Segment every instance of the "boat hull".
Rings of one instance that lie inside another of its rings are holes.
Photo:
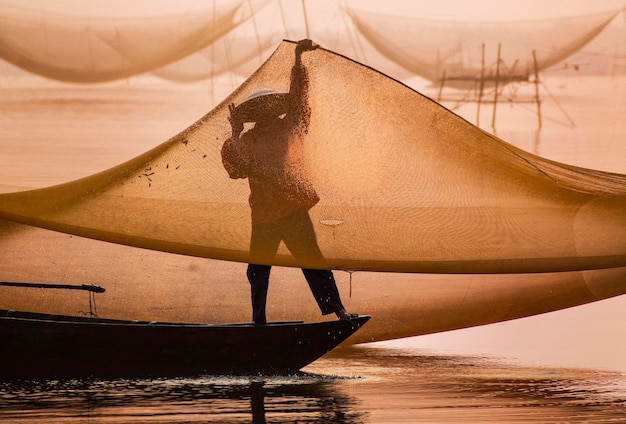
[[[210,325],[125,321],[50,315],[11,311],[0,311],[0,336],[3,346],[0,350],[0,379],[109,377],[150,376],[178,376],[208,374],[282,374],[294,373],[325,354],[345,340],[370,318],[365,316],[349,321],[340,320],[314,323],[292,322],[269,323],[263,326],[248,324]]]

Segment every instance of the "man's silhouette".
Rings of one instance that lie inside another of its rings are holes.
[[[319,202],[319,197],[303,170],[301,152],[293,143],[302,143],[307,132],[310,118],[310,109],[308,103],[309,78],[301,59],[303,52],[318,48],[311,40],[301,40],[295,48],[295,63],[291,72],[290,92],[283,93],[267,89],[259,89],[237,106],[229,105],[232,136],[222,146],[222,157],[224,166],[231,178],[248,178],[250,187],[249,203],[251,208],[252,230],[250,248],[251,262],[248,267],[247,276],[250,281],[254,324],[266,324],[266,303],[271,266],[262,264],[270,263],[277,251],[279,245],[282,240],[295,258],[323,259],[308,210]],[[357,314],[347,312],[342,304],[332,271],[302,268],[303,273],[323,315],[334,313],[341,319],[356,318]],[[254,122],[254,127],[242,134],[245,122]]]

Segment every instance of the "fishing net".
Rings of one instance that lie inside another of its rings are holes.
[[[387,15],[350,8],[347,12],[360,33],[385,56],[418,75],[436,82],[444,80],[446,85],[461,86],[476,82],[482,76],[487,83],[492,83],[496,78],[502,81],[526,80],[538,70],[542,70],[558,63],[577,51],[600,33],[620,12],[618,11],[574,17],[520,21],[473,22],[428,20],[411,17]]]
[[[283,152],[275,158],[278,163],[258,163],[251,173],[284,169],[295,186],[312,188],[318,199],[308,211],[320,253],[292,256],[292,252],[307,252],[309,239],[292,240],[289,250],[281,243],[275,256],[263,257],[260,262],[275,265],[336,269],[423,273],[526,273],[586,270],[626,266],[624,216],[626,209],[626,176],[584,169],[548,161],[518,149],[486,133],[431,100],[376,71],[321,48],[303,53],[302,60],[309,74],[307,131],[291,131]],[[295,43],[283,42],[266,62],[228,98],[192,126],[147,153],[107,171],[55,187],[0,195],[0,216],[18,222],[110,242],[193,256],[242,262],[259,259],[250,252],[251,223],[250,188],[247,178],[231,179],[222,161],[222,146],[231,136],[228,104],[239,104],[260,87],[289,92]],[[248,122],[242,132],[252,130]]]
[[[126,17],[100,17],[42,10],[38,8],[5,4],[0,5],[0,58],[41,76],[69,82],[82,83],[104,82],[128,77],[159,68],[202,50],[250,16],[249,8],[242,7],[243,1],[226,1],[214,6],[177,15],[168,14],[130,18]],[[152,5],[148,2],[145,8],[150,11]]]
[[[250,288],[246,278],[246,264],[184,256],[142,249],[74,236],[0,219],[0,275],[4,280],[69,284],[95,284],[105,288],[106,292],[95,296],[94,309],[101,317],[152,321],[214,323],[250,322]],[[354,273],[334,272],[344,305],[351,310],[373,316],[369,323],[348,339],[348,343],[366,342],[432,333],[503,321],[570,307],[626,293],[626,267],[587,271],[511,274],[440,274],[361,272]],[[275,267],[272,271],[267,310],[269,321],[297,320],[316,321],[323,319],[299,269]],[[89,311],[88,294],[75,290],[24,289],[0,286],[0,308],[56,314],[83,315]]]

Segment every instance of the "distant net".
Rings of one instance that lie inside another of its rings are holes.
[[[432,20],[362,11],[356,8],[346,11],[360,33],[385,56],[414,73],[432,81],[445,81],[446,85],[457,86],[477,81],[482,76],[487,82],[494,79],[527,80],[537,69],[542,70],[556,64],[579,50],[599,34],[621,11],[616,11],[582,16],[518,21],[473,22]],[[496,69],[499,61],[500,69]]]
[[[21,68],[42,76],[67,82],[86,83],[102,82],[125,78],[156,69],[186,57],[203,49],[234,28],[251,14],[249,9],[241,6],[245,3],[240,0],[230,0],[208,5],[206,9],[173,15],[134,17],[136,18],[82,16],[69,13],[54,12],[23,6],[0,5],[0,57]]]
[[[302,55],[310,77],[309,95],[310,121],[307,133],[294,140],[286,155],[297,175],[311,184],[320,200],[309,211],[322,256],[296,257],[281,243],[277,255],[264,262],[275,265],[377,271],[445,273],[509,273],[584,270],[626,266],[626,241],[624,235],[626,212],[626,176],[579,168],[549,161],[522,151],[486,133],[426,97],[376,71],[322,48]],[[267,61],[228,98],[191,127],[147,153],[107,171],[80,180],[44,189],[0,195],[0,216],[10,220],[105,241],[194,256],[243,262],[250,261],[251,212],[249,202],[250,190],[247,179],[231,179],[222,164],[221,147],[231,135],[228,104],[241,102],[259,87],[288,92],[294,57],[294,43],[284,41]]]

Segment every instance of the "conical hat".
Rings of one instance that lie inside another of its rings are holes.
[[[235,112],[243,122],[253,122],[269,116],[277,116],[287,112],[287,99],[288,93],[282,92],[269,88],[259,87],[252,93],[241,103],[237,107]]]

